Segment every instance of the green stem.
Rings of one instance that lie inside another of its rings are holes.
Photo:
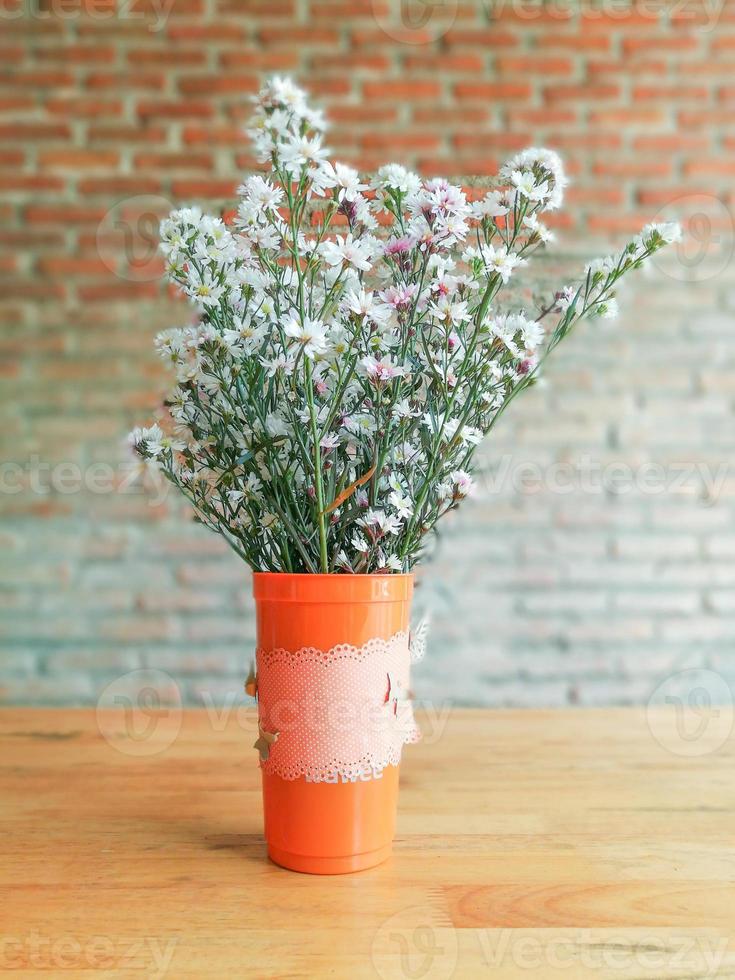
[[[314,400],[311,363],[309,359],[304,356],[306,388],[310,417],[310,425],[313,444],[316,502],[319,534],[321,571],[326,574],[329,569],[327,546],[326,529],[324,510],[323,487],[321,465],[321,451]]]

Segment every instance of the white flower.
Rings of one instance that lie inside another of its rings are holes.
[[[561,158],[555,152],[545,148],[530,147],[522,151],[505,163],[500,172],[501,178],[512,179],[513,172],[528,170],[537,172],[548,181],[548,198],[545,203],[545,208],[554,209],[559,207],[563,200],[563,192],[568,183]]]
[[[682,228],[678,222],[667,222],[665,223],[650,223],[644,227],[638,239],[645,248],[661,243],[671,244],[680,242],[682,239]]]
[[[373,185],[376,189],[396,191],[405,195],[416,193],[421,185],[420,177],[397,164],[388,164],[379,169],[374,179]]]
[[[303,168],[308,164],[318,165],[326,160],[327,150],[323,148],[321,136],[311,137],[299,135],[287,139],[289,140],[280,146],[280,156],[286,170],[294,176],[298,176]]]
[[[380,360],[372,356],[368,356],[361,359],[359,365],[362,372],[368,378],[376,383],[380,383],[392,380],[406,375],[406,369],[393,363],[390,358],[387,357]]]
[[[553,241],[555,236],[546,226],[539,221],[537,214],[533,213],[524,217],[523,222],[524,226],[543,243],[547,243]]]
[[[592,260],[585,268],[585,275],[589,274],[592,278],[600,276],[606,279],[617,267],[618,261],[614,255],[607,256]]]
[[[619,312],[618,302],[614,297],[610,297],[595,307],[593,311],[593,314],[604,319],[614,319],[618,316]]]
[[[362,554],[369,552],[369,546],[364,536],[357,532],[352,535],[351,544],[355,551]]]
[[[155,424],[149,427],[139,427],[134,429],[130,435],[130,442],[137,453],[145,458],[154,458],[159,456],[165,451],[180,451],[186,448],[184,443],[165,434],[158,425]]]
[[[328,434],[323,437],[320,442],[320,446],[323,451],[327,453],[331,452],[339,446],[341,440],[339,434],[334,433],[332,434]]]
[[[359,519],[358,523],[364,527],[372,537],[380,537],[388,535],[396,535],[400,530],[402,522],[399,517],[392,515],[388,515],[382,510],[374,509],[370,509],[365,516]]]
[[[335,241],[324,241],[321,245],[319,250],[323,258],[332,266],[341,266],[345,264],[364,271],[370,270],[371,266],[370,260],[372,253],[372,246],[370,242],[354,239],[351,233],[345,236],[337,235]]]
[[[325,325],[321,320],[304,317],[301,321],[292,317],[284,325],[284,333],[298,342],[303,348],[305,356],[312,358],[325,352],[327,348],[326,331]]]
[[[476,219],[481,220],[485,218],[492,218],[502,216],[508,213],[509,209],[508,205],[504,202],[502,194],[497,191],[489,191],[482,200],[474,202],[471,206],[472,214]]]
[[[544,181],[537,183],[536,179],[532,171],[528,170],[514,170],[510,176],[511,182],[520,194],[525,197],[534,202],[542,201],[549,195],[549,188],[548,183]]]
[[[578,290],[572,286],[565,286],[556,296],[554,309],[559,312],[563,313],[567,311],[574,300]]]
[[[413,502],[411,498],[405,491],[399,490],[394,490],[389,494],[388,501],[392,508],[397,512],[398,516],[404,519],[410,517],[413,512]]]
[[[455,470],[450,473],[450,479],[454,488],[455,494],[460,497],[466,497],[472,492],[474,485],[472,478],[466,471],[460,470]]]
[[[388,304],[378,302],[373,292],[361,288],[359,292],[353,289],[348,290],[344,297],[344,305],[346,310],[363,319],[367,319],[377,325],[385,324],[391,316],[392,310]]]
[[[197,303],[205,308],[212,307],[217,305],[225,290],[217,275],[207,267],[201,272],[193,266],[189,271],[185,289],[188,295]]]
[[[495,246],[491,243],[480,246],[480,253],[487,270],[499,274],[503,283],[507,283],[516,267],[525,263],[518,255],[512,252],[504,245]]]
[[[258,175],[252,175],[238,189],[238,193],[263,212],[274,212],[284,199],[284,193],[282,188],[274,185],[270,180]]]
[[[367,190],[369,185],[365,184],[360,181],[359,173],[351,167],[339,162],[332,164],[328,162],[324,165],[332,180],[331,186],[339,189],[337,195],[338,200],[352,202],[360,195],[362,191]]]

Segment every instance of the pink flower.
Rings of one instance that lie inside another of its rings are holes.
[[[392,256],[410,252],[415,244],[415,240],[409,236],[405,236],[389,241],[385,246],[384,251],[385,255]]]
[[[398,311],[405,311],[409,309],[413,302],[418,288],[416,284],[392,286],[380,294],[381,298],[388,304]]]
[[[390,359],[379,360],[372,356],[368,356],[362,359],[361,364],[362,369],[367,377],[372,381],[376,383],[382,383],[405,375],[405,369],[392,363]]]

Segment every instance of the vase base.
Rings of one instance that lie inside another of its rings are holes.
[[[360,854],[335,857],[327,857],[304,855],[291,853],[269,845],[268,850],[268,856],[276,864],[286,869],[303,873],[325,875],[335,875],[351,873],[365,870],[381,864],[390,857],[393,845],[390,844],[382,848]]]

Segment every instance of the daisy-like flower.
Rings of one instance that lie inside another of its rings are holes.
[[[486,194],[484,198],[471,204],[471,214],[478,220],[483,220],[487,218],[492,218],[504,216],[508,213],[509,208],[502,194],[497,191],[491,191]]]
[[[345,236],[337,235],[335,241],[324,241],[320,247],[320,253],[327,263],[333,266],[340,266],[347,265],[366,272],[371,269],[372,246],[370,242],[353,238],[351,233]]]
[[[338,447],[341,441],[338,433],[332,433],[324,436],[320,442],[320,447],[324,453],[330,453]]]
[[[453,486],[455,495],[459,497],[466,497],[473,491],[474,483],[470,474],[463,470],[455,470],[450,473],[449,478]]]
[[[555,152],[545,148],[532,147],[522,151],[507,161],[500,171],[501,178],[512,180],[512,173],[527,170],[538,174],[548,182],[548,196],[544,203],[547,209],[557,209],[563,201],[564,190],[568,182],[561,159]]]
[[[395,489],[390,492],[388,499],[389,504],[396,512],[399,518],[408,519],[412,514],[414,509],[412,498],[403,489]]]
[[[378,302],[374,292],[360,287],[359,291],[351,289],[346,292],[343,301],[346,310],[363,320],[367,320],[376,325],[383,325],[389,320],[392,312],[390,306],[385,303]]]
[[[416,174],[397,164],[389,164],[380,168],[375,176],[374,185],[377,189],[396,192],[403,195],[415,194],[421,186],[421,180]]]
[[[405,311],[413,306],[418,290],[418,286],[413,283],[405,285],[402,284],[389,287],[387,290],[383,291],[380,295],[384,302],[399,312]]]
[[[523,226],[528,229],[532,237],[544,243],[550,242],[554,240],[554,235],[544,224],[539,221],[538,214],[534,214],[526,215],[523,220]]]
[[[651,223],[645,226],[637,240],[640,245],[645,248],[662,244],[671,244],[680,242],[682,239],[682,230],[681,225],[677,222],[666,222],[664,223]]]
[[[312,137],[299,135],[289,139],[280,146],[280,158],[286,170],[293,176],[298,176],[303,168],[308,165],[320,166],[326,160],[328,151],[322,146],[322,139],[319,135]]]
[[[357,523],[364,527],[370,537],[374,540],[390,535],[396,535],[399,531],[402,525],[402,521],[398,516],[385,514],[385,511],[378,509],[370,509],[364,517],[358,519]]]
[[[507,284],[515,268],[523,264],[525,260],[521,259],[518,255],[512,252],[504,245],[495,246],[491,243],[481,246],[480,253],[486,268],[490,271],[498,273],[503,283]]]
[[[537,182],[536,178],[532,171],[528,170],[516,170],[511,173],[510,178],[513,185],[520,194],[533,202],[543,201],[549,194],[549,187],[546,181]]]
[[[332,163],[326,162],[325,167],[332,180],[331,186],[337,190],[336,196],[339,201],[353,202],[364,191],[368,189],[368,185],[361,182],[359,174],[354,168],[339,162]]]
[[[274,212],[284,199],[284,193],[282,188],[275,185],[269,180],[259,175],[252,175],[238,190],[238,194],[248,199],[252,204],[266,212]]]
[[[149,427],[139,427],[134,429],[130,436],[130,443],[139,454],[145,458],[156,458],[166,451],[181,451],[186,448],[186,444],[180,440],[165,434],[159,425],[155,424]]]
[[[611,296],[598,305],[593,309],[593,314],[603,319],[615,319],[619,314],[619,309],[617,300]]]
[[[286,336],[293,339],[302,346],[305,355],[311,359],[327,351],[327,340],[325,324],[320,320],[305,316],[300,320],[293,317],[286,321],[283,328]]]
[[[360,362],[360,368],[363,374],[374,383],[379,384],[393,380],[396,378],[403,377],[407,374],[406,369],[393,363],[390,358],[384,358],[380,360],[372,356],[366,356]]]
[[[204,308],[214,307],[218,304],[225,291],[225,287],[220,281],[218,275],[209,268],[200,271],[193,266],[189,271],[185,289],[188,295],[199,305]]]

